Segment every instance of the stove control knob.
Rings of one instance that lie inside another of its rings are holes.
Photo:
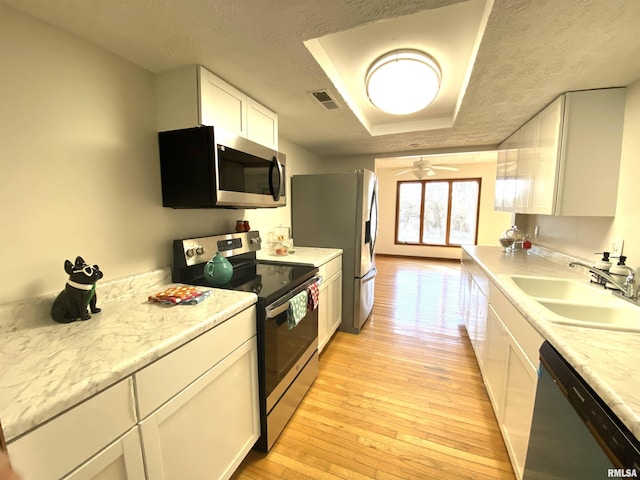
[[[255,237],[250,239],[250,244],[254,245],[256,244],[260,244],[261,242],[261,238],[259,237]]]
[[[198,246],[195,251],[197,255],[201,255],[205,253],[205,251],[204,247],[200,246]]]
[[[190,248],[185,251],[187,257],[190,258],[194,256],[196,252],[196,249],[192,248]]]

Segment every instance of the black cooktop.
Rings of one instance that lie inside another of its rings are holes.
[[[300,264],[289,264],[260,261],[246,262],[234,265],[234,270],[232,278],[227,284],[213,286],[219,288],[256,293],[261,301],[267,305],[272,303],[295,288],[313,277],[318,269],[312,265]],[[187,283],[194,285],[212,287],[204,276],[202,267],[201,271],[193,276]]]

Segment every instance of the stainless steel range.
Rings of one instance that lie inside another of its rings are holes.
[[[308,309],[305,316],[292,327],[288,314],[291,299],[309,288],[319,280],[317,268],[311,265],[257,261],[255,252],[261,248],[261,240],[258,231],[177,240],[173,241],[173,282],[192,285],[209,286],[203,270],[206,264],[218,251],[233,264],[233,275],[229,283],[215,287],[251,292],[258,294],[257,316],[259,387],[261,426],[261,436],[254,447],[265,452],[270,450],[317,376],[318,368],[318,309]]]

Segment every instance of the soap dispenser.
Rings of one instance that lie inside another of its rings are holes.
[[[594,264],[594,268],[608,273],[612,265],[612,264],[609,258],[611,252],[602,252],[603,258]],[[602,285],[606,285],[606,280],[601,276],[597,275],[596,273],[592,273],[592,282]]]
[[[610,254],[610,252],[602,252],[603,256],[602,259],[595,264],[594,267],[600,270],[607,272],[609,272],[610,268],[611,268],[612,264],[609,258]]]
[[[626,256],[621,255],[617,264],[610,267],[609,273],[619,284],[623,285],[629,273],[625,266]],[[606,288],[614,290],[620,290],[617,286],[609,282],[606,284]]]

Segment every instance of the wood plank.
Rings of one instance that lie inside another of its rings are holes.
[[[460,263],[401,257],[378,256],[374,311],[359,335],[337,332],[322,353],[318,378],[269,454],[251,452],[233,476],[234,480],[279,479],[337,479],[418,480],[433,479],[514,480],[514,475],[459,312]]]

